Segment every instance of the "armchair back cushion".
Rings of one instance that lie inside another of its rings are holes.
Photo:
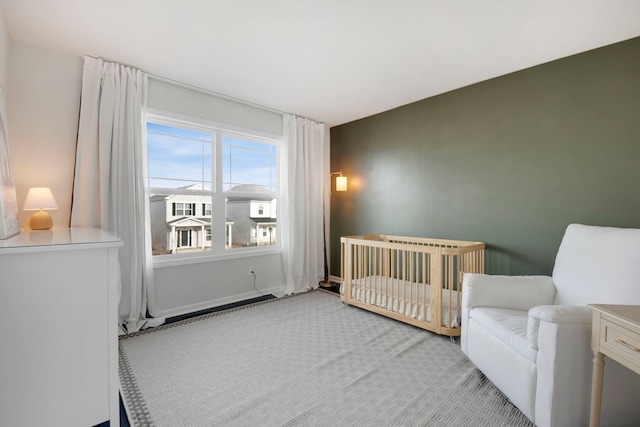
[[[568,305],[586,305],[591,303],[610,304],[640,304],[640,229],[630,229],[589,226],[578,224],[571,224],[567,228],[558,251],[553,272],[553,282],[556,288],[555,304]]]

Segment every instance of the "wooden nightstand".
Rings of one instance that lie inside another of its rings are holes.
[[[604,356],[609,357],[638,374],[640,374],[640,306],[634,305],[592,305],[588,306],[593,310],[592,333],[591,347],[594,353],[591,398],[590,427],[599,427],[604,369]]]

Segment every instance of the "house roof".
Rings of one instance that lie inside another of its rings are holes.
[[[196,193],[183,193],[178,195],[174,194],[168,195],[152,195],[149,200],[152,201],[167,200],[177,196],[184,195],[190,195],[188,196],[199,195]],[[178,187],[177,186],[176,190],[208,190],[207,188],[199,184],[194,184],[186,186]],[[204,197],[209,197],[207,196],[201,196]]]
[[[211,221],[209,217],[181,217],[168,222],[167,221],[167,225],[181,226],[185,227],[194,226],[211,226]],[[226,218],[226,225],[233,225],[235,221]]]
[[[259,193],[269,193],[269,190],[263,186],[256,184],[239,184],[241,185],[237,185],[230,188],[230,191],[246,192]]]
[[[496,0],[427,1],[423,0],[380,0],[358,1],[330,0],[298,2],[287,0],[246,0],[242,1],[196,0],[181,2],[110,0],[1,0],[11,39],[64,53],[100,57],[135,67],[152,74],[238,99],[334,125],[338,125],[475,83],[571,55],[640,36],[640,0],[597,1],[569,0],[506,1]]]

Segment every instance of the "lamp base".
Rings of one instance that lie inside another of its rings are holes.
[[[29,226],[32,230],[48,230],[52,228],[53,222],[51,216],[45,211],[41,209],[33,215],[32,215],[30,219]]]

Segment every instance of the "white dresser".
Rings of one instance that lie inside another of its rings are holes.
[[[119,426],[117,340],[118,279],[119,272],[118,251],[121,241],[112,235],[96,228],[72,228],[43,231],[22,231],[19,235],[0,241],[0,426],[40,426],[89,427],[109,421],[111,426]]]

